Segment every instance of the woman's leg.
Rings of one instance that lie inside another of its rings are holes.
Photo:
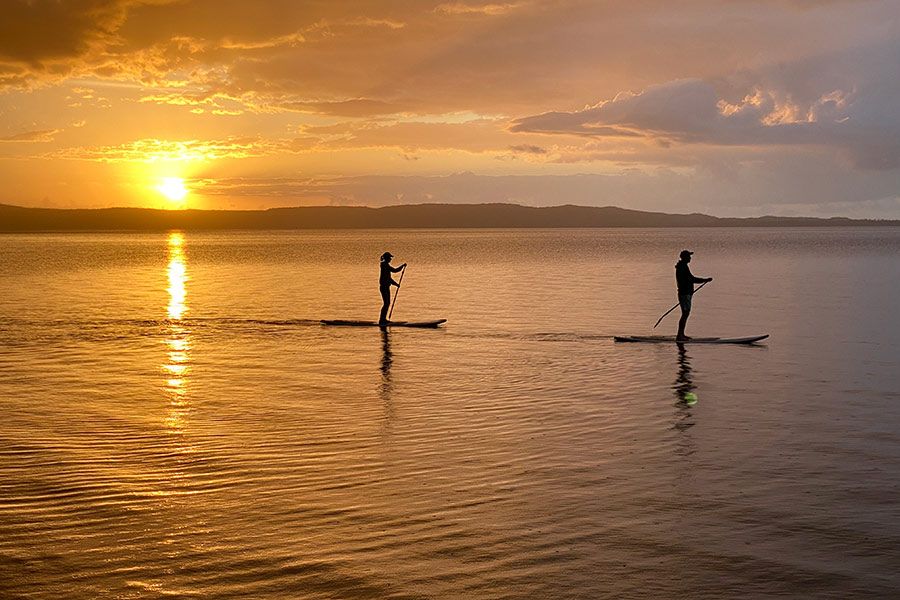
[[[380,288],[383,304],[380,315],[379,323],[387,323],[387,316],[391,301],[390,290],[390,286],[385,286]]]

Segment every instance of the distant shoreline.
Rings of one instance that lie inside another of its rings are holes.
[[[758,217],[718,217],[702,214],[673,214],[632,210],[615,207],[593,207],[569,205],[545,207],[499,204],[432,204],[400,205],[375,208],[356,206],[319,206],[254,210],[170,210],[139,208],[74,209],[29,208],[0,204],[0,233],[137,231],[196,230],[300,230],[323,229],[409,229],[576,228],[679,228],[702,227],[895,227],[900,226],[900,220],[764,216]]]

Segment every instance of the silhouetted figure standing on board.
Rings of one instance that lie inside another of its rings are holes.
[[[695,277],[691,272],[688,266],[693,252],[684,249],[680,254],[680,259],[676,264],[675,268],[679,303],[681,310],[681,316],[678,327],[678,332],[676,340],[686,341],[690,339],[685,333],[685,327],[691,311],[692,298],[694,291],[694,284],[712,281],[712,278],[703,278]]]
[[[399,283],[393,280],[392,273],[400,272],[406,267],[406,263],[396,267],[392,267],[390,263],[393,256],[390,252],[386,252],[381,256],[380,269],[380,276],[379,283],[383,304],[380,315],[379,324],[384,325],[388,323],[388,312],[391,302],[391,297],[390,290],[391,286],[395,286],[399,287]]]

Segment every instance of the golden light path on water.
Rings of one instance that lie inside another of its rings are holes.
[[[190,370],[190,347],[189,330],[182,320],[188,309],[186,301],[187,294],[186,285],[188,279],[184,247],[184,235],[179,232],[171,232],[168,238],[168,288],[169,300],[167,308],[168,325],[165,343],[167,347],[167,359],[162,368],[166,375],[165,389],[170,399],[170,408],[166,420],[166,427],[170,433],[178,435],[183,434],[184,421],[189,410],[187,394],[187,376]]]
[[[179,232],[171,232],[168,238],[168,250],[169,254],[168,271],[168,290],[170,298],[167,311],[169,319],[177,320],[181,319],[186,311],[186,289],[185,284],[187,279],[184,249],[184,235]]]

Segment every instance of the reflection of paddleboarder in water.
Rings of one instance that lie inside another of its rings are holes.
[[[677,376],[671,387],[676,399],[676,411],[672,428],[685,435],[679,437],[675,451],[678,455],[689,456],[695,452],[695,447],[692,438],[687,433],[696,423],[692,409],[698,402],[696,391],[697,387],[694,383],[691,361],[686,349],[686,344],[677,343],[678,353],[677,359],[678,367]]]
[[[379,368],[381,375],[381,380],[378,389],[379,395],[382,401],[384,410],[384,421],[381,433],[384,442],[390,438],[395,415],[395,409],[392,401],[393,383],[391,372],[393,360],[393,355],[391,347],[390,332],[389,327],[381,327],[382,349],[382,354]]]
[[[379,285],[383,303],[379,320],[379,325],[384,325],[388,323],[388,312],[391,302],[391,297],[390,290],[391,286],[395,286],[399,287],[399,283],[393,280],[392,273],[400,272],[406,267],[406,263],[396,267],[392,267],[390,263],[393,256],[390,252],[386,252],[381,256]]]
[[[685,327],[691,311],[692,297],[694,293],[694,284],[712,281],[712,277],[706,278],[701,278],[693,276],[688,266],[693,252],[684,249],[680,254],[680,259],[675,267],[679,303],[681,310],[681,317],[679,321],[678,330],[676,340],[685,341],[692,339],[685,335]]]
[[[390,372],[393,360],[393,355],[391,349],[390,336],[388,328],[381,328],[382,336],[382,358],[380,368],[383,383],[389,386],[391,382],[391,374]]]
[[[694,391],[696,387],[693,382],[691,364],[684,344],[678,344],[678,371],[676,379],[672,387],[679,401],[684,402],[689,405],[696,403],[697,397]]]

